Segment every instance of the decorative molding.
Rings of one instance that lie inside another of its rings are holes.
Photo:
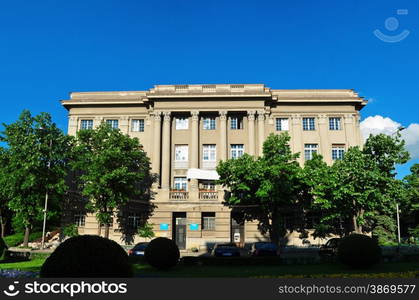
[[[257,111],[258,117],[258,121],[264,121],[265,119],[265,114],[266,114],[265,110],[259,110]]]
[[[253,110],[249,110],[251,111],[247,111],[248,119],[250,121],[254,121],[255,119],[255,113],[257,113]]]
[[[301,115],[299,114],[292,114],[291,116],[293,126],[294,125],[301,125]]]
[[[161,112],[159,111],[154,111],[152,115],[153,115],[154,119],[154,121],[156,121],[160,122],[161,120]]]
[[[170,122],[171,118],[171,112],[169,111],[165,111],[164,113],[163,111],[164,121],[165,122]]]
[[[191,111],[192,121],[198,121],[199,119],[199,111],[195,110],[193,111]]]
[[[225,121],[227,120],[227,111],[223,110],[221,111],[219,111],[220,119],[220,120]]]

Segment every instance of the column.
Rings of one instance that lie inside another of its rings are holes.
[[[226,161],[227,157],[228,150],[227,139],[227,111],[221,111],[219,112],[220,118],[220,140],[219,144],[220,154],[220,160]]]
[[[170,126],[171,121],[170,112],[163,112],[164,118],[163,122],[162,143],[162,166],[161,183],[162,189],[169,189],[170,187],[170,146],[171,142],[170,137]]]
[[[122,116],[119,121],[119,129],[120,129],[122,133],[127,134],[129,134],[129,118],[126,116]]]
[[[93,123],[93,127],[94,129],[100,126],[103,121],[104,123],[104,118],[102,117],[95,117]]]
[[[265,138],[265,111],[263,110],[259,110],[258,113],[258,155],[261,156],[263,155],[263,145]]]
[[[68,131],[68,135],[76,135],[78,129],[78,125],[79,121],[78,117],[75,117],[71,116],[70,118],[69,116]]]
[[[200,149],[199,144],[199,111],[191,111],[191,140],[190,145],[188,150],[190,157],[190,168],[199,168],[199,153]],[[190,179],[190,198],[196,200],[198,199],[198,179]]]
[[[293,152],[296,153],[300,153],[299,161],[301,164],[304,163],[304,154],[302,144],[303,144],[302,137],[302,131],[301,116],[298,114],[293,114],[291,117],[292,124],[291,131],[292,132],[291,137],[291,141],[293,145]]]
[[[357,144],[355,136],[355,133],[356,129],[354,125],[354,119],[352,115],[350,114],[345,114],[344,119],[344,125],[345,133],[346,137],[347,147],[348,148],[352,146],[356,146]]]
[[[323,157],[325,162],[331,163],[332,162],[331,157],[331,148],[329,144],[329,140],[328,119],[326,115],[319,115],[318,120],[319,127],[320,143],[320,153],[321,153]]]
[[[154,118],[154,123],[153,144],[152,165],[152,172],[160,175],[160,164],[161,148],[160,150],[161,144],[161,112],[157,111],[156,110],[153,114]],[[158,181],[159,183],[161,178],[160,177]]]
[[[251,155],[255,155],[255,115],[255,111],[248,111],[248,135],[249,139],[248,146],[249,148],[247,152]]]

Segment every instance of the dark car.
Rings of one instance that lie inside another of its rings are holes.
[[[147,247],[149,243],[147,242],[142,242],[137,244],[134,247],[128,251],[128,255],[131,256],[144,256],[144,252]]]
[[[212,255],[218,257],[239,257],[240,255],[240,248],[237,247],[235,243],[226,243],[224,244],[215,244],[215,245],[212,251]]]
[[[250,254],[252,256],[278,256],[280,255],[279,248],[276,244],[269,242],[257,242],[251,245]]]
[[[338,248],[340,240],[339,238],[332,238],[325,243],[327,244],[322,245],[319,250],[319,255],[322,257],[333,257],[337,255]]]

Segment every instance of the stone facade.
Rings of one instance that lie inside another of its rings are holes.
[[[147,91],[115,92],[81,92],[71,93],[71,99],[60,101],[69,112],[68,134],[74,135],[79,129],[97,125],[108,120],[123,132],[139,139],[152,162],[152,171],[160,175],[160,182],[153,187],[156,193],[154,203],[157,207],[150,220],[157,235],[176,239],[181,248],[204,248],[211,243],[235,240],[243,243],[266,239],[257,231],[257,221],[238,225],[232,218],[230,209],[222,205],[224,190],[205,177],[212,178],[217,162],[245,152],[254,155],[261,155],[264,139],[271,133],[290,132],[292,151],[301,153],[299,161],[302,165],[314,150],[322,155],[329,165],[351,146],[361,145],[362,141],[359,127],[360,111],[367,102],[353,90],[276,90],[268,88],[261,84],[210,84],[206,85],[158,85]],[[80,215],[77,220],[81,233],[97,234],[99,228],[93,215],[87,215],[84,220]],[[111,232],[110,237],[121,243],[121,235],[115,220]],[[289,243],[300,245],[301,241],[293,232]],[[200,176],[191,175],[194,169]]]

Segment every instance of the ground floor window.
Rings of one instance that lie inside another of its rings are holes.
[[[129,213],[127,219],[127,224],[128,228],[133,229],[137,229],[139,227],[141,219],[141,215],[138,213]]]
[[[202,212],[202,225],[201,223],[202,230],[209,231],[214,231],[215,229],[215,212]]]
[[[84,227],[85,225],[85,216],[86,215],[82,214],[79,213],[74,215],[74,224],[79,227]]]

